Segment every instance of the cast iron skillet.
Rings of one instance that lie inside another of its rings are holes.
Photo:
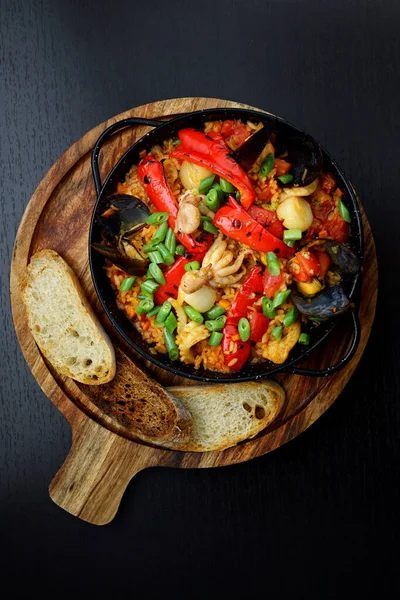
[[[344,357],[337,363],[323,370],[302,369],[295,366],[304,357],[314,351],[329,334],[342,317],[321,322],[318,327],[310,327],[310,346],[303,346],[298,344],[292,349],[288,360],[281,366],[268,361],[246,366],[240,371],[229,375],[202,369],[196,370],[193,366],[169,360],[167,356],[159,354],[154,356],[149,351],[149,347],[124,313],[116,307],[115,294],[105,273],[104,264],[105,259],[91,248],[91,242],[100,242],[102,237],[95,217],[103,212],[102,208],[107,197],[114,192],[118,181],[122,181],[130,167],[139,162],[139,153],[144,150],[149,151],[152,146],[176,135],[179,129],[187,127],[202,128],[205,122],[215,120],[237,119],[267,122],[275,120],[278,135],[298,134],[303,132],[283,119],[253,110],[228,108],[226,109],[209,109],[186,114],[166,122],[139,118],[128,118],[117,122],[104,131],[97,141],[92,153],[92,169],[97,195],[97,199],[92,216],[89,234],[89,259],[91,272],[96,292],[104,310],[115,328],[131,347],[148,360],[173,374],[205,382],[232,382],[253,380],[279,372],[287,372],[304,375],[327,376],[346,365],[355,353],[360,337],[360,328],[357,315],[357,307],[360,290],[360,273],[352,281],[343,283],[344,290],[355,305],[351,312],[353,334],[352,341]],[[124,128],[135,125],[144,125],[155,127],[130,147],[113,168],[103,184],[101,181],[98,160],[100,150],[104,142],[114,133]],[[320,146],[324,157],[324,170],[332,172],[336,178],[339,186],[344,190],[346,202],[352,216],[350,245],[363,261],[363,234],[361,217],[354,191],[350,183],[336,162],[324,148]]]

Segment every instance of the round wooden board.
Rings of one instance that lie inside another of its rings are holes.
[[[21,278],[32,254],[40,249],[51,248],[59,252],[74,269],[91,303],[110,335],[116,340],[116,335],[102,311],[92,284],[88,262],[87,245],[90,218],[96,197],[90,166],[91,150],[100,134],[113,123],[126,117],[167,118],[191,111],[216,107],[255,108],[240,103],[210,98],[180,98],[156,102],[135,108],[106,121],[89,132],[67,150],[43,178],[28,204],[16,236],[11,268],[11,300],[15,329],[25,358],[34,376],[46,395],[65,416],[72,428],[73,440],[71,451],[50,485],[50,495],[55,502],[70,513],[94,524],[105,524],[113,519],[127,484],[137,472],[149,466],[170,466],[186,468],[224,466],[248,460],[273,450],[301,433],[326,411],[343,389],[353,373],[364,351],[371,329],[376,308],[378,281],[376,253],[370,227],[364,213],[365,256],[361,304],[359,314],[362,332],[358,351],[347,366],[326,379],[284,374],[274,377],[286,390],[286,403],[277,420],[255,438],[221,452],[191,453],[161,450],[134,442],[108,427],[108,421],[98,412],[83,411],[82,394],[75,382],[54,372],[43,359],[30,333],[20,297]],[[299,366],[323,368],[336,362],[345,352],[349,340],[345,318],[321,349]],[[104,178],[125,150],[149,129],[143,126],[122,130],[108,141],[101,153],[101,173]],[[146,367],[162,385],[193,384],[190,380],[181,380],[147,363]],[[125,347],[127,354],[133,352]]]

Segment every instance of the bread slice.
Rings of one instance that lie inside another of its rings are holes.
[[[112,380],[116,371],[115,353],[112,344],[85,297],[76,275],[60,255],[52,250],[42,250],[33,255],[22,283],[22,297],[26,308],[30,330],[42,353],[57,371],[82,383],[96,385]]]
[[[169,392],[179,399],[190,412],[193,420],[191,438],[188,444],[182,447],[181,450],[197,452],[218,451],[231,447],[244,440],[252,438],[271,423],[276,417],[284,404],[285,396],[284,389],[278,384],[269,380],[224,385],[172,387],[166,388]]]

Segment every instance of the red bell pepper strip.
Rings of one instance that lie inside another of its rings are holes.
[[[168,183],[166,179],[162,163],[149,154],[140,161],[138,169],[138,174],[148,196],[158,211],[163,212],[169,212],[168,222],[171,229],[175,230],[176,223],[179,207],[177,202],[169,187]],[[199,253],[206,251],[210,245],[203,241],[198,241],[188,234],[176,233],[176,236],[179,240],[190,252]]]
[[[239,371],[247,361],[250,355],[251,349],[251,340],[244,341],[237,339],[239,335],[237,325],[227,323],[224,328],[223,333],[222,346],[222,350],[224,357],[224,364],[235,371]]]
[[[274,252],[280,257],[287,257],[292,255],[294,251],[283,242],[269,232],[259,223],[255,220],[236,202],[232,196],[229,196],[229,204],[221,207],[215,215],[213,222],[224,234],[252,248],[261,252]]]
[[[230,183],[240,191],[240,202],[246,210],[251,206],[256,196],[256,194],[250,179],[242,168],[229,154],[229,149],[225,143],[221,135],[212,132],[208,135],[191,128],[179,130],[178,135],[181,141],[181,145],[174,150],[170,156],[181,160],[185,160],[204,167],[213,173],[218,175]]]
[[[263,292],[263,277],[262,272],[263,270],[261,266],[255,266],[250,272],[239,291],[234,300],[227,316],[227,322],[238,324],[239,318],[246,317],[249,309]]]
[[[252,205],[248,211],[248,214],[268,230],[271,234],[280,239],[284,238],[283,237],[284,229],[283,222],[278,219],[276,212],[254,205]]]
[[[283,282],[283,277],[281,272],[278,276],[272,276],[267,267],[264,273],[263,279],[264,291],[264,295],[271,299],[279,290]]]
[[[263,337],[267,330],[269,325],[270,320],[263,313],[251,311],[248,317],[250,324],[250,340],[257,342],[261,342]]]

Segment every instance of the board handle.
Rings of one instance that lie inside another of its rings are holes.
[[[49,487],[50,497],[57,505],[76,517],[95,525],[103,525],[108,523],[114,518],[126,488],[133,476],[143,469],[157,464],[156,449],[127,440],[108,430],[80,411],[79,418],[71,422],[73,429],[72,447],[64,463],[52,480]]]
[[[355,353],[359,344],[361,336],[361,331],[357,311],[353,309],[352,314],[353,334],[351,344],[344,356],[335,364],[322,370],[306,369],[294,367],[290,367],[284,370],[284,372],[298,375],[315,376],[321,377],[330,375],[342,368],[349,362]]]
[[[102,187],[102,183],[98,163],[99,154],[102,146],[107,139],[114,133],[129,126],[136,125],[145,125],[153,127],[157,127],[165,123],[165,121],[135,117],[131,117],[119,121],[107,128],[99,137],[92,151],[91,164],[94,181],[96,189],[97,196],[99,196]]]

